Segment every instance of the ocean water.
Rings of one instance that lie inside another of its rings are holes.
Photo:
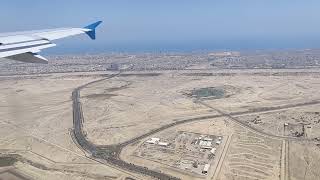
[[[81,41],[78,40],[74,41],[70,40],[62,42],[57,42],[58,46],[53,48],[46,49],[43,53],[47,55],[80,54],[86,54],[109,53],[154,53],[177,52],[182,53],[199,52],[222,51],[234,51],[269,50],[281,50],[304,49],[320,49],[320,40],[314,39],[298,40],[300,39],[278,40],[266,40],[251,40],[231,41],[233,40],[225,41],[198,41],[194,42],[190,41],[182,42],[153,42],[119,43],[115,43],[101,40],[99,41],[91,41],[87,40]]]

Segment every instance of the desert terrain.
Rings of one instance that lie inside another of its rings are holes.
[[[6,168],[2,171],[10,176],[11,172],[17,174],[25,179],[121,179],[132,176],[130,174],[109,166],[104,165],[87,157],[85,153],[80,149],[77,146],[70,137],[70,130],[72,127],[72,106],[71,93],[72,89],[82,84],[99,78],[99,75],[90,75],[84,76],[80,74],[56,74],[54,75],[40,75],[20,77],[1,77],[1,104],[0,111],[1,115],[0,122],[1,126],[0,145],[1,152],[0,159],[4,158],[11,157],[8,161],[9,168],[4,165],[0,168]]]
[[[0,178],[33,179],[209,179],[217,180],[242,179],[316,180],[320,178],[320,110],[319,80],[320,72],[318,65],[319,54],[317,50],[309,51],[271,52],[244,54],[234,52],[219,54],[215,53],[203,54],[112,55],[77,57],[57,57],[53,64],[46,66],[42,72],[34,65],[4,62],[2,68],[0,94]],[[87,68],[84,60],[91,59],[96,63]],[[115,69],[110,69],[109,64],[118,63]],[[81,62],[77,69],[74,63],[77,59]]]

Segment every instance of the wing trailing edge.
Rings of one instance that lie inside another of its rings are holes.
[[[43,49],[49,48],[57,45],[51,42],[55,40],[71,36],[82,34],[86,34],[92,39],[96,39],[96,29],[103,21],[98,21],[83,28],[68,28],[50,29],[35,31],[30,31],[0,34],[0,58],[10,59],[24,62],[35,63],[47,63],[48,61],[43,57],[37,54]]]
[[[36,63],[47,64],[48,62],[48,60],[40,55],[36,53],[26,52],[28,53],[19,54],[11,56],[6,57],[6,59],[14,60],[23,62],[32,63]]]

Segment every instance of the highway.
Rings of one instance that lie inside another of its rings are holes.
[[[119,75],[120,73],[114,74],[104,78],[88,83],[77,88],[72,92],[73,108],[73,126],[72,135],[74,140],[81,148],[92,156],[96,160],[100,162],[105,162],[122,169],[156,178],[158,179],[169,180],[180,179],[167,174],[149,169],[145,167],[126,162],[120,159],[119,155],[121,151],[125,146],[143,139],[149,136],[169,128],[186,123],[222,117],[226,117],[230,120],[252,131],[263,135],[269,137],[284,140],[306,140],[308,139],[294,137],[282,136],[271,134],[252,127],[236,118],[238,116],[260,113],[276,111],[305,106],[320,104],[320,100],[317,100],[301,103],[270,107],[258,108],[252,110],[237,112],[225,113],[199,100],[196,102],[215,110],[220,114],[207,115],[189,118],[174,122],[152,130],[142,135],[129,140],[119,144],[113,145],[96,145],[86,139],[83,130],[83,123],[84,119],[83,114],[80,98],[80,90],[91,84],[110,79]]]
[[[91,84],[108,79],[113,78],[121,73],[118,73],[102,79],[91,82],[77,88],[72,92],[73,108],[73,124],[72,137],[81,148],[88,153],[95,159],[100,162],[106,162],[122,169],[142,174],[155,178],[163,180],[178,180],[179,178],[174,177],[157,171],[151,170],[146,167],[141,166],[126,162],[120,159],[119,155],[121,151],[124,146],[122,145],[104,146],[98,146],[92,143],[86,139],[83,130],[83,121],[84,121],[82,108],[80,100],[80,90],[85,87]]]

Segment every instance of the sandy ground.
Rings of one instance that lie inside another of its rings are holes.
[[[141,78],[132,76],[130,77],[121,77],[96,83],[81,91],[81,100],[83,104],[84,114],[84,127],[87,132],[88,138],[93,142],[97,144],[114,144],[125,141],[131,138],[144,133],[149,130],[156,128],[174,121],[192,116],[209,114],[209,109],[193,103],[191,99],[182,94],[182,91],[186,89],[187,82],[192,82],[192,78],[179,77],[175,78],[171,78],[171,73],[154,77],[145,77]]]
[[[289,170],[290,178],[293,180],[298,180],[302,179],[309,180],[313,180],[320,179],[320,152],[319,147],[316,147],[313,143],[293,142],[289,144]]]
[[[271,112],[252,115],[242,116],[239,119],[245,122],[251,126],[266,132],[278,135],[286,135],[293,136],[288,127],[285,127],[284,124],[286,123],[297,126],[301,129],[304,124],[305,132],[304,137],[311,139],[320,137],[320,130],[319,132],[320,126],[320,105],[311,105],[304,107],[299,107],[281,111]],[[258,121],[254,121],[258,119]]]
[[[110,167],[99,164],[85,157],[85,155],[75,144],[70,137],[69,130],[72,126],[72,108],[71,93],[73,89],[87,82],[95,80],[97,76],[80,76],[76,74],[57,74],[37,76],[26,76],[20,77],[16,76],[10,77],[0,77],[1,86],[0,89],[0,154],[4,155],[17,154],[21,156],[21,162],[14,164],[15,168],[34,179],[120,179],[131,175]]]
[[[272,76],[260,75],[253,73],[249,75],[229,76],[187,76],[177,73],[166,73],[162,75],[153,77],[138,77],[134,76],[124,77],[120,77],[93,84],[81,92],[85,119],[85,129],[90,140],[98,144],[114,144],[126,141],[131,138],[142,134],[147,131],[175,121],[193,116],[209,114],[215,114],[215,110],[193,102],[194,100],[182,94],[195,88],[225,86],[234,87],[235,91],[233,95],[227,98],[203,101],[208,105],[224,112],[246,111],[257,108],[284,105],[304,102],[308,102],[312,100],[320,99],[320,95],[316,92],[320,87],[320,83],[318,83],[318,77],[313,75],[297,77],[293,76],[280,76],[276,75]]]
[[[226,180],[231,179],[234,177],[242,177],[250,179],[277,179],[280,172],[280,157],[281,141],[264,137],[248,130],[233,123],[227,122],[225,118],[218,118],[216,119],[211,119],[200,122],[190,123],[166,130],[160,133],[154,135],[154,137],[164,138],[178,131],[184,131],[205,134],[220,135],[224,136],[224,143],[221,144],[221,149],[218,151],[214,161],[211,165],[211,168],[208,175],[199,175],[192,173],[187,173],[187,172],[173,167],[167,166],[165,161],[160,159],[156,160],[148,159],[134,156],[134,153],[141,143],[129,146],[122,151],[121,158],[137,164],[143,164],[150,168],[169,173],[182,179],[217,179]],[[231,139],[228,145],[228,139]],[[178,151],[176,156],[179,156]]]
[[[243,111],[266,107],[273,107],[308,102],[320,99],[318,91],[320,86],[318,73],[302,73],[275,71],[266,72],[238,72],[234,74],[206,75],[190,75],[190,73],[172,72],[167,72],[158,76],[123,76],[93,84],[83,90],[81,96],[85,118],[84,126],[88,137],[92,142],[99,144],[115,144],[123,142],[169,123],[193,117],[210,114],[219,114],[217,110],[228,113]],[[295,142],[289,143],[289,151],[284,150],[283,141],[259,134],[242,127],[238,128],[232,128],[222,131],[231,138],[227,149],[221,155],[224,160],[222,164],[217,164],[220,168],[218,174],[213,172],[212,179],[283,179],[286,174],[293,179],[301,179],[299,175],[292,172],[301,165],[298,158],[290,158],[294,152],[291,147],[295,148]],[[236,117],[241,121],[246,122],[250,121],[259,115],[263,123],[257,124],[249,123],[249,125],[268,133],[276,135],[283,135],[281,128],[284,122],[295,123],[303,122],[308,123],[312,122],[312,128],[308,129],[307,138],[311,139],[319,137],[319,125],[314,121],[318,120],[317,113],[318,105],[312,105],[283,110]],[[230,97],[211,100],[202,100],[206,105],[200,104],[183,93],[197,88],[213,87],[231,86],[235,91]],[[193,175],[182,173],[161,163],[134,157],[132,154],[141,141],[136,144],[127,147],[122,153],[122,158],[132,162],[165,172],[186,179],[197,179]],[[190,132],[200,131],[206,133],[210,132],[214,133],[219,128],[208,130],[209,124],[194,123],[171,129],[174,131],[188,128]],[[306,179],[316,179],[320,176],[316,173],[320,166],[312,166],[310,172],[306,173]],[[309,145],[314,148],[309,150],[314,153],[318,153],[319,149],[312,140]],[[313,153],[308,153],[308,158],[314,157]],[[290,169],[282,174],[282,168]],[[287,167],[281,167],[281,160],[286,160],[282,165]],[[288,154],[289,158],[282,158]],[[170,133],[168,130],[162,133]],[[302,153],[298,149],[296,153]]]
[[[94,143],[103,145],[120,143],[143,134],[154,129],[173,122],[199,116],[219,114],[218,110],[225,112],[245,111],[257,108],[283,105],[307,102],[320,99],[318,91],[320,86],[318,73],[291,74],[273,71],[261,73],[255,71],[245,72],[237,70],[232,75],[224,74],[209,76],[191,75],[186,72],[167,71],[158,76],[122,76],[92,84],[81,91],[81,101],[83,105],[84,117],[84,126],[88,139]],[[77,73],[33,76],[24,76],[0,77],[0,155],[11,154],[16,154],[20,156],[20,161],[14,165],[15,169],[33,179],[125,179],[125,177],[134,177],[138,179],[146,179],[144,177],[91,161],[85,155],[74,143],[70,137],[69,130],[72,126],[72,108],[71,93],[74,88],[102,77],[81,75]],[[288,150],[283,151],[283,141],[268,137],[231,123],[225,118],[217,118],[180,125],[160,132],[159,137],[178,131],[183,131],[228,136],[228,140],[219,154],[221,161],[215,163],[207,177],[199,177],[171,168],[161,163],[135,157],[131,155],[141,142],[125,147],[120,158],[154,169],[158,169],[164,172],[186,179],[281,179],[281,160],[286,160],[290,179],[304,179],[312,180],[319,179],[319,164],[320,150],[315,141],[305,142],[289,142]],[[280,111],[241,116],[237,118],[260,130],[277,135],[281,135],[283,122],[296,123],[305,123],[309,126],[306,137],[311,139],[319,138],[319,126],[317,113],[319,105],[313,105]],[[207,105],[198,103],[184,93],[196,88],[215,87],[232,86],[235,92],[230,97],[219,99],[202,101]],[[249,123],[258,115],[261,120],[259,124]],[[283,153],[287,154],[288,158],[282,158]]]
[[[173,175],[182,179],[211,179],[212,173],[207,176],[202,176],[194,173],[190,173],[174,167],[167,165],[166,159],[162,159],[160,158],[156,160],[152,158],[147,158],[149,159],[138,157],[133,154],[139,149],[141,145],[147,138],[139,142],[139,143],[128,146],[123,150],[121,154],[121,158],[127,161],[138,164],[143,164],[149,168],[160,171],[172,174]],[[217,135],[227,137],[233,132],[233,127],[229,124],[225,123],[224,119],[220,118],[221,119],[215,119],[203,121],[202,122],[190,123],[172,128],[171,128],[156,134],[152,137],[158,137],[161,139],[167,139],[173,134],[180,131],[190,132],[195,133]],[[178,157],[183,158],[178,151],[176,154],[171,156],[176,156],[175,159]],[[217,152],[218,156],[222,153],[222,148]],[[214,160],[215,164],[218,164],[217,160]],[[215,165],[212,165],[212,169],[213,169]],[[225,144],[220,145],[223,146]],[[157,156],[155,153],[155,157]]]

